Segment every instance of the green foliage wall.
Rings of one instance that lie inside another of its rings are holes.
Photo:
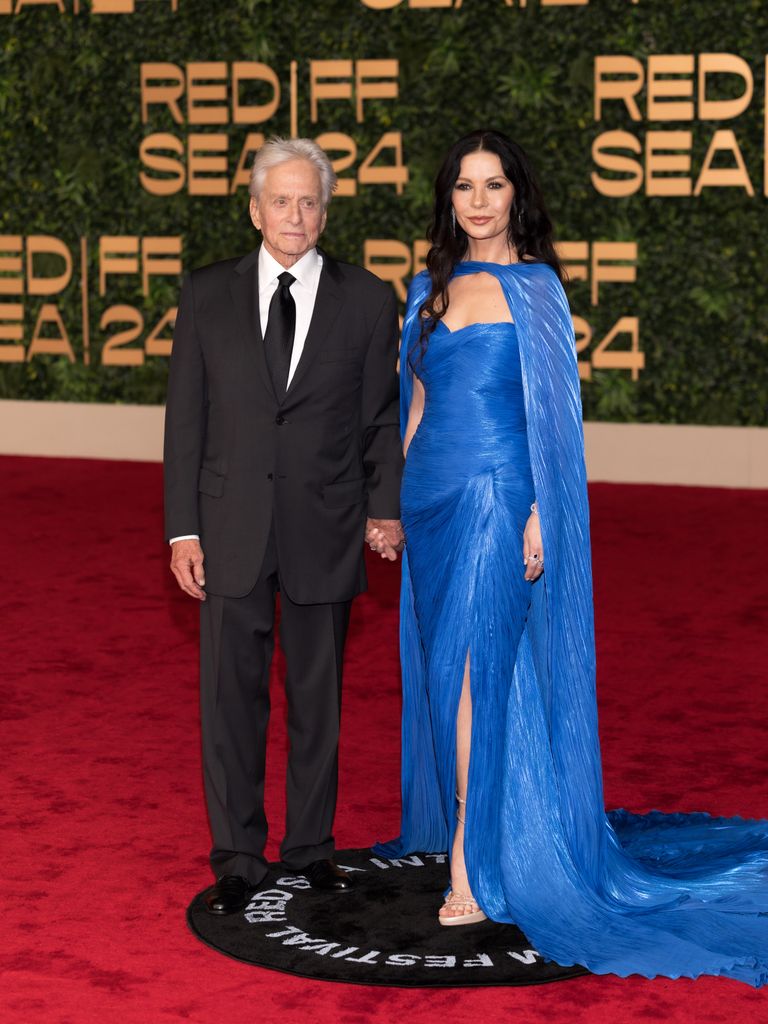
[[[670,423],[763,424],[768,393],[768,310],[766,200],[763,193],[765,64],[768,6],[760,0],[595,0],[580,6],[507,5],[504,0],[464,0],[459,9],[413,9],[406,0],[391,10],[371,10],[360,0],[232,0],[180,0],[176,13],[162,0],[139,2],[133,15],[97,15],[70,0],[61,5],[31,6],[0,18],[0,235],[49,234],[65,240],[75,254],[82,236],[90,240],[91,315],[96,322],[106,303],[97,293],[97,239],[102,235],[183,235],[185,269],[250,250],[256,242],[243,191],[234,196],[150,195],[139,186],[139,142],[148,131],[226,130],[176,125],[158,115],[150,126],[141,123],[140,64],[150,62],[260,60],[276,70],[284,87],[280,107],[267,124],[253,126],[269,134],[289,134],[289,62],[299,62],[299,135],[339,130],[353,136],[364,155],[387,130],[401,130],[409,180],[401,197],[392,186],[364,186],[355,197],[335,199],[323,245],[340,258],[362,263],[365,238],[421,239],[429,218],[432,176],[447,145],[473,126],[498,126],[519,140],[536,160],[560,239],[637,241],[637,283],[605,285],[599,306],[590,307],[588,282],[575,281],[569,290],[574,311],[588,318],[599,338],[623,313],[639,316],[646,364],[635,382],[625,370],[598,370],[582,385],[586,418]],[[599,195],[591,183],[593,139],[612,126],[643,137],[649,124],[632,125],[621,104],[609,104],[599,125],[593,115],[593,66],[597,54],[699,54],[709,52],[738,53],[755,74],[755,100],[736,122],[649,126],[693,131],[693,178],[717,127],[734,130],[756,191],[752,198],[740,188],[709,188],[696,197],[653,197],[640,192],[618,200]],[[101,366],[96,349],[88,367],[82,362],[81,299],[76,271],[71,287],[56,299],[77,357],[75,362],[46,354],[20,363],[0,363],[0,397],[143,403],[162,402],[168,360],[148,357],[141,366]],[[310,124],[307,73],[310,59],[393,58],[400,61],[399,98],[366,103],[364,123],[357,124],[352,103],[322,104],[319,123]],[[140,306],[150,327],[175,300],[179,279],[157,277],[147,300],[134,277],[123,282],[119,301]],[[0,301],[24,301],[27,338],[44,297],[0,295]],[[242,130],[229,155],[234,170]]]

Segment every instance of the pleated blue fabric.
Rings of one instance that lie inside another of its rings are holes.
[[[464,262],[455,274],[492,273],[503,289],[514,323],[477,324],[452,332],[439,322],[421,358],[418,311],[430,288],[427,273],[416,276],[409,290],[401,353],[401,427],[406,430],[414,370],[426,386],[425,412],[406,459],[402,499],[406,552],[403,559],[400,637],[403,687],[401,836],[375,848],[384,857],[451,850],[455,825],[455,729],[464,665],[469,652],[473,715],[464,848],[472,892],[491,920],[516,923],[542,955],[565,966],[579,963],[595,973],[672,977],[727,976],[759,987],[768,981],[768,822],[694,814],[605,812],[597,723],[590,541],[580,395],[572,322],[565,294],[554,272],[547,265]],[[534,496],[539,505],[546,569],[533,586],[523,581],[522,534]]]

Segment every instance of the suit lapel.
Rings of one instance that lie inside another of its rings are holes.
[[[323,252],[323,265],[311,320],[301,357],[285,397],[292,397],[297,386],[307,374],[308,369],[322,348],[325,340],[339,313],[343,298],[338,282],[339,275],[333,260]]]
[[[258,250],[254,250],[240,261],[235,268],[230,284],[230,291],[235,312],[249,358],[256,366],[257,371],[269,393],[274,397],[274,391],[265,356],[260,320],[258,277]]]

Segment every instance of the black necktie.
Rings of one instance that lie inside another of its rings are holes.
[[[296,310],[295,302],[289,288],[297,279],[286,270],[278,276],[279,284],[270,302],[267,325],[264,341],[266,359],[276,395],[279,400],[283,398],[287,389],[295,329]]]

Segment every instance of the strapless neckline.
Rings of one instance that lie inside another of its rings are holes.
[[[469,324],[455,330],[449,329],[442,319],[437,321],[437,326],[442,326],[445,331],[451,335],[456,335],[471,328],[482,328],[498,326],[499,327],[508,327],[515,328],[516,324],[510,321],[488,322],[477,322]]]
[[[469,272],[474,273],[478,272],[475,268],[482,268],[487,271],[496,272],[516,268],[547,265],[538,260],[520,260],[515,263],[509,263],[503,264],[499,263],[475,260],[464,260],[456,263],[453,269],[453,273]]]

